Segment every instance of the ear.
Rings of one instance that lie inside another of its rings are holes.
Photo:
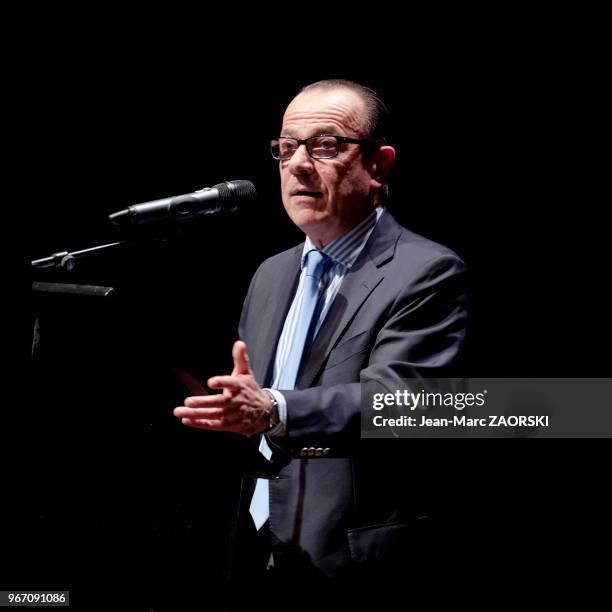
[[[368,165],[371,178],[371,186],[380,189],[391,171],[395,161],[396,153],[393,147],[385,145],[378,148],[378,150],[372,154],[368,161]]]

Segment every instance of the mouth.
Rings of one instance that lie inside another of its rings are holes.
[[[320,192],[316,191],[312,191],[301,189],[292,192],[290,196],[296,196],[317,197],[321,197],[323,194]]]

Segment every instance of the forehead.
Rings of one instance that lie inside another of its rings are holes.
[[[298,95],[288,106],[283,119],[282,131],[283,135],[307,136],[319,130],[330,131],[343,135],[360,135],[365,114],[365,103],[359,95],[351,90],[340,89],[316,89],[304,92]]]

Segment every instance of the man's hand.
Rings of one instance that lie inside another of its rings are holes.
[[[237,340],[233,347],[232,354],[234,362],[234,368],[230,376],[216,376],[209,379],[207,384],[211,389],[223,389],[222,394],[190,397],[185,399],[185,405],[175,408],[174,415],[182,420],[183,425],[207,430],[226,431],[247,435],[267,430],[269,422],[270,398],[255,381],[249,362],[245,343]]]

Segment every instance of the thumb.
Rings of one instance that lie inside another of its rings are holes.
[[[236,341],[233,346],[232,353],[234,364],[234,368],[232,375],[246,374],[249,375],[253,374],[248,357],[246,344],[242,341]]]

